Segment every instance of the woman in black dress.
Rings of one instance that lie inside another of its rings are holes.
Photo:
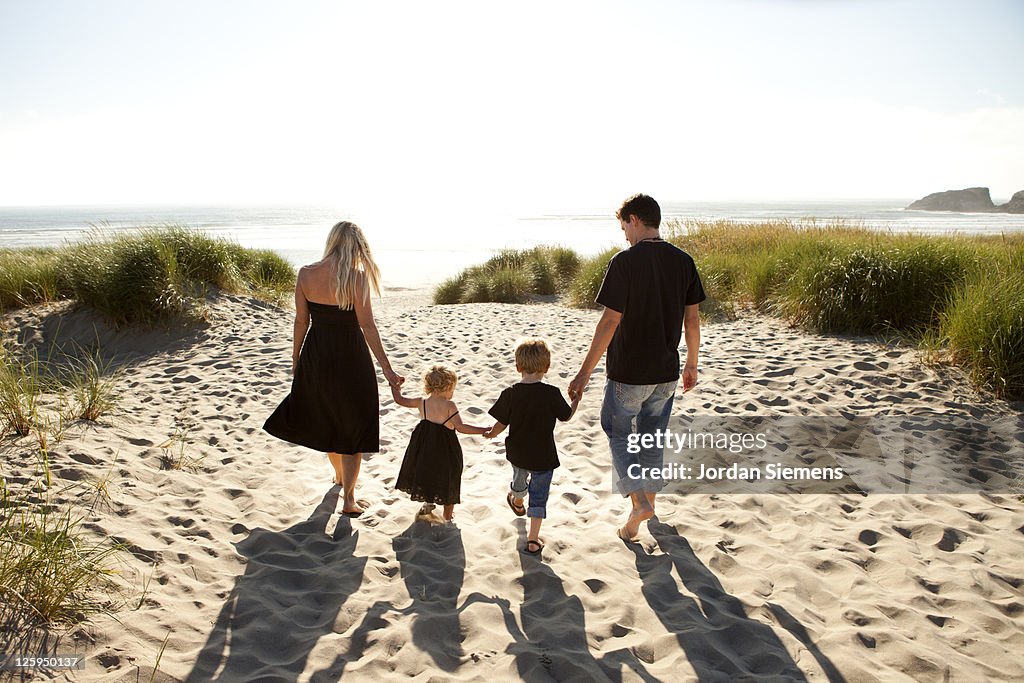
[[[373,316],[370,298],[371,289],[380,295],[380,274],[360,227],[342,220],[330,232],[322,260],[300,268],[296,283],[291,392],[265,422],[264,429],[273,436],[326,453],[335,471],[334,481],[344,489],[343,513],[354,517],[364,512],[353,496],[363,454],[379,451],[379,406],[376,375],[369,352],[376,358],[387,381],[393,386],[400,386],[405,379],[393,371],[384,350]]]

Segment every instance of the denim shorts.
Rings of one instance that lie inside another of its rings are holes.
[[[628,453],[627,448],[629,435],[633,433],[652,433],[656,430],[664,430],[668,425],[678,381],[649,385],[632,385],[608,380],[601,409],[601,425],[608,438],[614,469],[616,488],[625,496],[637,491],[658,492],[665,486],[661,478],[629,478],[629,466],[635,464],[641,467],[662,467],[664,463],[664,451],[657,448],[640,448],[638,453]]]

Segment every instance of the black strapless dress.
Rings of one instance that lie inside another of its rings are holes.
[[[266,421],[263,429],[277,438],[323,452],[351,453],[379,452],[379,402],[376,372],[354,310],[308,301],[311,317],[311,325],[302,346],[290,393]]]

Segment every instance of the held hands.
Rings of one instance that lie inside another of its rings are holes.
[[[570,383],[568,389],[568,393],[570,400],[577,402],[581,399],[584,392],[589,381],[590,377],[580,372]]]
[[[383,373],[393,391],[400,387],[404,383],[405,379],[404,377],[397,374],[391,368],[383,369]]]

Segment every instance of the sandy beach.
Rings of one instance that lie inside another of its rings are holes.
[[[501,441],[461,436],[466,465],[455,527],[424,516],[393,484],[417,414],[394,404],[381,378],[381,452],[365,457],[357,495],[369,508],[358,520],[343,517],[326,456],[276,440],[259,429],[289,388],[292,313],[245,297],[224,295],[210,303],[209,325],[186,333],[92,330],[96,319],[60,304],[6,314],[6,329],[36,342],[97,336],[103,353],[125,362],[119,411],[96,425],[75,424],[49,454],[56,482],[95,482],[109,474],[110,500],[85,522],[88,532],[127,544],[118,580],[137,595],[116,618],[101,617],[63,637],[57,650],[87,656],[85,670],[58,674],[60,681],[149,681],[160,655],[156,681],[354,680],[479,681],[1013,681],[1024,679],[1024,504],[1014,495],[663,495],[658,502],[658,519],[641,529],[640,544],[626,545],[615,536],[628,504],[611,490],[610,460],[599,420],[603,365],[599,366],[575,418],[555,430],[562,464],[555,474],[541,558],[520,553],[526,526],[505,505],[509,471]],[[700,384],[691,394],[677,394],[676,415],[734,414],[779,415],[891,414],[932,411],[984,420],[1016,415],[1015,407],[975,393],[954,374],[925,366],[916,351],[867,340],[809,334],[770,318],[742,313],[737,320],[703,325]],[[390,291],[374,309],[393,366],[414,388],[427,365],[447,363],[461,376],[454,398],[468,423],[488,425],[487,411],[503,388],[518,380],[511,352],[522,335],[546,336],[554,352],[549,381],[564,390],[586,352],[598,313],[553,304],[429,306],[429,291]],[[32,439],[4,440],[4,476],[23,481],[37,461]],[[195,465],[178,471],[161,465],[168,450]]]

